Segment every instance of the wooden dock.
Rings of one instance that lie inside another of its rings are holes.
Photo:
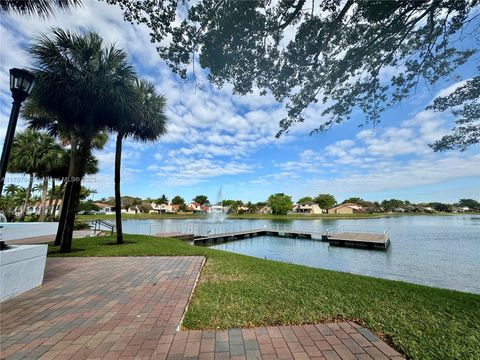
[[[165,233],[158,233],[154,235],[154,236],[162,238],[173,238],[186,241],[192,241],[195,239],[195,235],[190,233],[169,232],[168,232],[163,232]]]
[[[329,233],[322,235],[322,240],[329,242],[330,245],[334,246],[355,247],[371,249],[375,249],[386,250],[390,243],[389,235],[387,231],[383,233],[367,233],[351,232]]]
[[[211,245],[254,237],[263,236],[272,236],[294,238],[308,239],[312,239],[312,233],[295,231],[284,231],[278,230],[260,229],[252,230],[220,234],[216,234],[208,236],[198,238],[194,240],[194,245]]]
[[[327,242],[333,246],[356,247],[361,248],[386,250],[390,242],[387,229],[384,233],[371,233],[349,232],[331,233],[323,234],[319,233],[290,230],[257,229],[253,230],[211,235],[197,238],[193,241],[194,245],[206,246],[261,236],[271,236],[292,238],[299,239],[308,239]]]

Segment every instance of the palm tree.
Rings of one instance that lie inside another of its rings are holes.
[[[64,160],[64,149],[62,149],[60,145],[56,143],[54,138],[48,135],[48,145],[46,142],[45,147],[50,150],[40,159],[39,167],[36,175],[43,178],[43,182],[41,190],[41,199],[39,217],[39,221],[41,222],[45,221],[46,209],[46,204],[48,192],[49,179],[57,167],[61,165]],[[54,181],[52,178],[52,182]]]
[[[0,0],[0,8],[4,13],[16,12],[22,14],[32,15],[37,15],[41,17],[45,17],[53,14],[54,10],[57,8],[67,10],[75,6],[81,6],[82,2],[79,0]]]
[[[24,202],[25,195],[26,189],[17,185],[13,184],[8,184],[4,189],[4,193],[0,198],[0,214],[2,214],[6,217],[7,221],[15,221],[15,209]]]
[[[36,175],[41,175],[44,170],[53,162],[59,147],[55,142],[54,138],[45,133],[40,132],[30,129],[26,129],[16,135],[12,146],[11,159],[9,165],[9,171],[24,173],[29,175],[29,182],[27,188],[25,199],[20,217],[21,222],[25,219],[32,191],[34,179]]]
[[[127,137],[131,137],[136,140],[145,142],[154,141],[166,133],[166,117],[164,113],[166,102],[165,96],[156,94],[155,85],[143,80],[135,80],[135,88],[137,92],[137,100],[136,107],[122,119],[114,129],[117,130],[114,179],[115,185],[115,204],[116,222],[117,244],[123,244],[123,235],[121,213],[122,206],[120,186],[122,142]]]
[[[169,203],[168,199],[164,193],[163,195],[155,201],[159,204],[169,205],[167,204]]]
[[[23,116],[28,119],[28,124],[29,128],[38,129],[46,129],[50,135],[58,137],[62,146],[70,146],[71,142],[69,138],[69,134],[56,115],[47,111],[39,105],[35,98],[29,98],[22,109]],[[52,192],[54,200],[53,208],[49,206],[49,217],[55,218],[59,200],[63,196],[62,204],[68,204],[70,200],[69,193],[63,192],[68,174],[70,159],[70,150],[65,150],[64,158],[57,166],[50,170],[50,177],[52,177]],[[92,141],[92,148],[98,150],[102,150],[108,141],[109,137],[108,132],[103,130],[96,133]],[[55,246],[60,246],[63,233],[67,207],[62,207],[62,211],[60,216],[58,229],[55,242]],[[98,173],[98,160],[91,154],[86,163],[86,169],[84,175]],[[55,187],[55,179],[62,179],[62,183],[56,191]]]
[[[85,173],[85,164],[90,153],[95,135],[102,130],[114,128],[122,114],[128,113],[136,96],[134,85],[135,73],[128,60],[125,52],[105,43],[97,33],[77,34],[55,28],[52,35],[43,35],[28,49],[36,62],[33,72],[36,77],[36,85],[31,95],[32,100],[37,106],[37,115],[30,113],[30,118],[43,118],[47,113],[53,127],[55,121],[64,133],[68,134],[71,150],[68,178],[65,189],[69,201],[63,205],[67,206],[60,252],[70,252],[73,229],[76,214],[78,210],[81,180]]]

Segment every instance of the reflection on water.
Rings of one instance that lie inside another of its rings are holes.
[[[353,231],[375,231],[382,232],[386,227],[390,227],[391,245],[387,251],[383,251],[330,247],[325,243],[317,241],[271,237],[252,238],[213,246],[213,248],[254,256],[315,267],[403,281],[476,293],[480,293],[480,217],[468,215],[460,216],[408,216],[374,219],[340,220],[298,220],[282,222],[276,222],[265,220],[227,220],[223,223],[232,230],[267,227],[272,228],[278,224],[285,225],[293,229],[316,232],[352,230]],[[203,223],[198,220],[170,220],[156,221],[126,220],[124,224],[124,232],[149,234],[149,227],[181,224],[188,224]]]

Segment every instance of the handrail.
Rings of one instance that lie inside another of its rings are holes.
[[[94,227],[94,234],[96,234],[97,230],[97,224],[98,226],[98,231],[102,230],[101,229],[101,226],[107,227],[111,232],[112,235],[114,231],[116,226],[113,224],[105,220],[99,219],[97,219],[93,221]]]
[[[384,231],[384,233],[385,237],[389,237],[390,235],[390,230],[388,226],[387,226]]]

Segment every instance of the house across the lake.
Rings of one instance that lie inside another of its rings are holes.
[[[297,214],[321,214],[323,213],[323,209],[316,203],[312,202],[308,203],[300,204],[296,204],[293,206],[292,213]]]
[[[360,205],[353,203],[344,203],[328,209],[328,214],[348,214],[361,213],[365,212],[364,208]]]
[[[61,211],[62,199],[55,200],[51,200],[47,198],[45,206],[45,214],[52,214],[54,207],[55,209],[55,216],[59,216]],[[35,215],[39,215],[41,207],[41,202],[37,202],[29,205],[26,212],[27,216]],[[14,212],[16,217],[20,216],[22,212],[23,206],[24,205],[15,207]]]
[[[157,213],[159,214],[168,213],[170,214],[175,213],[179,210],[174,208],[172,204],[159,204],[152,202],[151,204],[152,210],[149,211],[149,213]]]
[[[261,214],[272,214],[272,209],[268,206],[264,206],[258,210],[258,213]]]
[[[114,214],[115,212],[115,207],[112,205],[96,202],[95,205],[99,207],[99,209],[98,213],[101,214]]]
[[[204,205],[200,205],[200,204],[196,202],[191,202],[187,207],[188,211],[190,211],[194,213],[202,213],[204,214],[209,213],[211,212],[211,208],[208,206]]]
[[[243,205],[241,205],[237,207],[236,212],[241,214],[242,213],[249,213],[251,212],[251,208],[248,208],[250,207]]]

